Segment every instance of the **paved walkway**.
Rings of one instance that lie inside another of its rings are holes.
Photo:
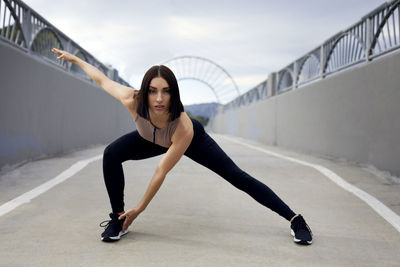
[[[207,169],[184,157],[169,174],[159,192],[144,213],[139,216],[130,229],[130,233],[119,242],[111,244],[100,242],[101,229],[97,224],[107,219],[109,206],[102,176],[102,161],[97,160],[89,164],[67,180],[0,217],[0,266],[398,266],[400,259],[400,232],[363,201],[353,194],[340,187],[314,168],[273,156],[242,144],[221,135],[212,136],[240,167],[269,186],[294,210],[303,214],[314,232],[314,245],[305,247],[294,244],[290,235],[288,222],[256,202]],[[301,154],[279,148],[252,143],[259,148],[328,168],[351,184],[356,186],[378,199],[398,215],[400,211],[400,184],[386,179],[366,169],[353,164]],[[5,203],[57,176],[76,162],[102,154],[104,145],[69,154],[29,163],[0,177],[0,205]],[[127,207],[134,206],[142,196],[160,157],[140,161],[123,163],[126,180],[125,194]]]

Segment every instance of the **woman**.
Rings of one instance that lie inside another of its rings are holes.
[[[153,66],[145,74],[139,91],[114,82],[93,66],[79,58],[67,52],[53,48],[52,52],[58,55],[58,59],[68,61],[77,65],[92,79],[107,92],[122,103],[130,113],[136,124],[137,130],[122,136],[105,148],[103,159],[103,174],[112,209],[110,216],[111,220],[107,221],[106,228],[101,236],[101,240],[107,242],[117,241],[128,232],[128,228],[139,214],[144,211],[162,184],[167,174],[179,160],[184,155],[215,172],[239,189],[244,191],[261,204],[269,208],[291,222],[291,232],[296,243],[303,244],[312,244],[312,233],[302,216],[293,212],[269,187],[255,179],[239,168],[235,164],[205,131],[201,124],[196,120],[190,119],[184,110],[180,97],[177,81],[172,71],[165,66]],[[157,166],[146,192],[138,205],[125,211],[123,198],[124,184],[124,176],[121,162],[128,160],[138,160],[165,154]]]

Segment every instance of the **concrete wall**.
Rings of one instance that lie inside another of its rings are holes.
[[[74,76],[51,63],[31,56],[20,50],[0,41],[0,90],[1,94],[0,117],[0,168],[33,159],[65,152],[75,149],[93,145],[109,143],[116,138],[125,133],[135,129],[135,125],[131,118],[129,113],[119,102],[109,95],[101,88],[85,80]]]
[[[209,128],[216,132],[236,135],[257,140],[271,145],[275,145],[309,153],[344,158],[352,161],[373,165],[379,169],[388,171],[395,175],[400,177],[400,51],[352,69],[342,72],[306,86],[235,110],[230,110],[213,118],[210,123]]]

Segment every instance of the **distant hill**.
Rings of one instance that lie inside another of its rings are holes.
[[[190,105],[185,105],[184,107],[185,111],[187,111],[196,116],[203,117],[209,119],[210,117],[217,109],[221,104],[214,102],[210,103],[206,103]]]

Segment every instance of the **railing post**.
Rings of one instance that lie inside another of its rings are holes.
[[[276,95],[276,85],[277,73],[275,72],[268,74],[267,85],[267,96],[268,98],[272,96]]]
[[[325,75],[324,71],[325,59],[325,52],[324,43],[323,43],[320,48],[320,75],[321,79],[323,79]]]
[[[32,35],[31,15],[31,10],[28,8],[23,8],[23,14],[22,31],[26,44],[25,44],[29,54],[31,54],[30,46]]]
[[[65,46],[64,50],[69,51],[67,52],[73,53],[72,48],[73,47],[72,43],[70,39],[68,39],[66,43],[65,41]]]
[[[369,62],[370,60],[370,53],[372,38],[372,34],[371,30],[372,30],[371,24],[371,20],[369,16],[366,20],[366,48],[365,54],[366,58],[366,62]]]
[[[119,76],[118,72],[119,71],[110,66],[108,69],[108,74],[107,76],[114,81],[117,81]]]
[[[294,61],[293,66],[293,75],[292,80],[293,78],[292,84],[293,82],[292,86],[292,90],[295,90],[297,87],[297,79],[298,75],[297,71],[298,65],[297,61]]]
[[[268,80],[264,82],[262,86],[262,93],[260,95],[262,100],[263,99],[268,98]]]
[[[69,39],[65,42],[64,40],[65,47],[63,47],[64,50],[70,52],[68,53],[73,53],[72,49],[73,45],[72,44],[71,39]],[[71,72],[72,64],[71,62],[67,62],[66,67],[66,68],[69,72],[70,70]]]

